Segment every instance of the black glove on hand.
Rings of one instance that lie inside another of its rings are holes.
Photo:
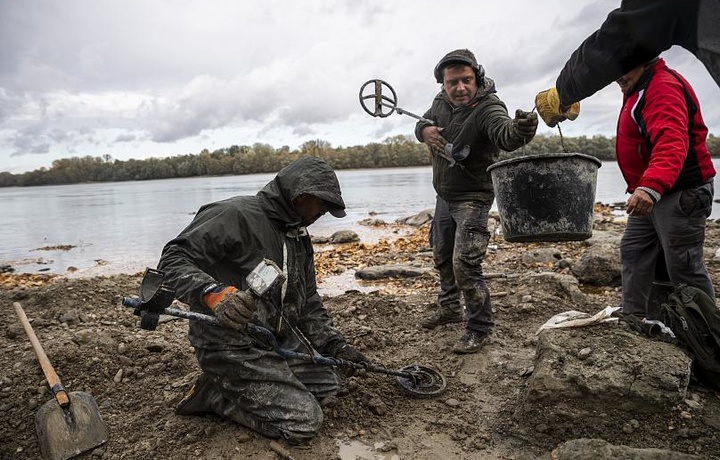
[[[357,363],[368,362],[368,359],[364,355],[349,344],[345,344],[335,355],[335,359],[336,358]]]
[[[235,288],[231,286],[218,293],[214,294],[206,295],[204,299],[209,308],[214,311],[219,323],[223,326],[238,330],[244,329],[253,316],[255,309],[255,298],[248,291],[239,291]]]
[[[532,112],[525,112],[519,109],[516,111],[513,123],[518,133],[528,143],[535,135],[538,125],[538,117],[536,113]]]
[[[349,344],[345,344],[334,355],[335,358],[356,363],[364,363],[369,361],[364,355]],[[348,378],[354,376],[358,371],[362,374],[366,371],[363,369],[357,369],[346,366],[338,366],[337,370],[343,376]]]

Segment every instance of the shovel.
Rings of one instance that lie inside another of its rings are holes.
[[[37,412],[35,416],[35,422],[39,445],[43,458],[50,460],[66,460],[106,443],[108,439],[108,430],[99,412],[98,406],[90,394],[83,392],[72,392],[68,393],[57,375],[36,336],[20,303],[14,301],[13,305],[18,316],[32,345],[50,387],[54,394],[54,398],[45,403]]]

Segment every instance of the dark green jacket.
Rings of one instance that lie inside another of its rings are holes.
[[[278,292],[270,299],[258,302],[253,322],[274,331],[281,343],[288,339],[294,339],[287,323],[298,328],[321,353],[332,353],[346,342],[334,327],[324,308],[316,287],[313,245],[290,201],[301,193],[323,192],[332,194],[333,202],[343,203],[337,177],[327,163],[318,158],[303,158],[286,167],[255,196],[240,196],[202,206],[188,227],[164,247],[158,267],[176,290],[176,297],[196,311],[207,314],[213,314],[202,301],[203,290],[216,283],[235,286],[241,290],[247,289],[246,276],[264,258],[271,259],[281,267],[286,262],[288,278],[284,303],[280,298],[282,293]],[[189,337],[194,347],[206,349],[228,349],[248,346],[252,341],[246,333],[198,322],[190,321]],[[283,260],[283,244],[287,250],[287,261]],[[280,319],[280,311],[285,319]]]
[[[485,77],[485,83],[479,90],[473,101],[465,106],[454,108],[443,89],[435,98],[430,109],[424,114],[424,118],[434,121],[437,126],[444,128],[442,135],[449,142],[453,144],[455,150],[461,149],[466,145],[470,145],[470,154],[466,159],[451,167],[448,161],[437,155],[433,155],[433,185],[438,195],[446,201],[478,200],[489,205],[495,199],[490,174],[485,170],[498,159],[500,149],[507,151],[515,150],[523,145],[523,139],[516,129],[504,103],[496,96],[494,82],[490,79]],[[429,123],[421,121],[416,124],[415,135],[422,142],[422,131]]]

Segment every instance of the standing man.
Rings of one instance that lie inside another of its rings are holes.
[[[494,324],[489,290],[483,277],[482,264],[490,237],[487,226],[488,214],[494,199],[493,185],[487,167],[497,161],[500,149],[513,151],[528,143],[535,135],[538,121],[536,114],[517,111],[515,119],[509,117],[505,104],[497,97],[494,82],[487,77],[472,52],[466,49],[459,49],[446,54],[434,68],[435,80],[443,86],[423,118],[434,122],[421,121],[416,124],[415,134],[418,139],[428,145],[433,155],[433,185],[437,193],[437,200],[433,228],[433,257],[440,276],[440,288],[437,312],[420,324],[429,330],[440,325],[463,321],[463,310],[460,302],[461,292],[465,301],[465,333],[452,349],[456,353],[476,353],[488,340],[489,332]]]
[[[553,127],[560,121],[577,117],[579,109],[578,102],[600,90],[631,70],[657,56],[675,44],[693,53],[703,64],[720,87],[720,3],[715,0],[622,0],[619,8],[612,11],[599,29],[591,35],[573,52],[557,79],[555,88],[540,92],[536,98],[538,112],[548,126]]]
[[[704,123],[697,98],[690,84],[677,72],[665,65],[664,59],[656,58],[629,71],[617,80],[623,94],[623,105],[618,122],[616,151],[618,164],[628,185],[627,192],[631,194],[627,202],[628,222],[621,241],[622,284],[623,288],[622,312],[642,316],[654,316],[657,312],[648,310],[647,303],[654,279],[659,254],[663,255],[670,281],[675,285],[683,283],[697,287],[714,299],[714,287],[704,264],[703,251],[706,221],[711,212],[713,199],[713,178],[716,172],[706,145],[707,129]]]
[[[301,442],[314,436],[322,423],[323,413],[319,402],[337,391],[338,380],[332,368],[283,358],[270,347],[256,343],[245,328],[250,321],[272,331],[281,347],[312,354],[314,348],[323,354],[356,362],[366,361],[365,357],[351,346],[333,326],[316,289],[313,248],[306,228],[327,212],[336,217],[345,217],[345,207],[337,177],[327,162],[317,158],[302,158],[282,169],[277,176],[254,196],[240,196],[202,206],[188,227],[164,247],[158,266],[180,300],[190,305],[193,311],[216,315],[221,327],[191,320],[188,335],[203,373],[177,409],[177,414],[186,415],[208,412],[226,417],[270,437],[286,439],[291,442]],[[262,259],[269,259],[282,268],[286,278],[284,285],[271,295],[256,300],[247,290],[246,276]]]

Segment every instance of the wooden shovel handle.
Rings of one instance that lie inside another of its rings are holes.
[[[29,339],[50,387],[54,393],[57,400],[61,407],[66,407],[70,402],[69,397],[58,376],[51,364],[30,324],[30,323],[20,303],[14,301],[13,305]]]

